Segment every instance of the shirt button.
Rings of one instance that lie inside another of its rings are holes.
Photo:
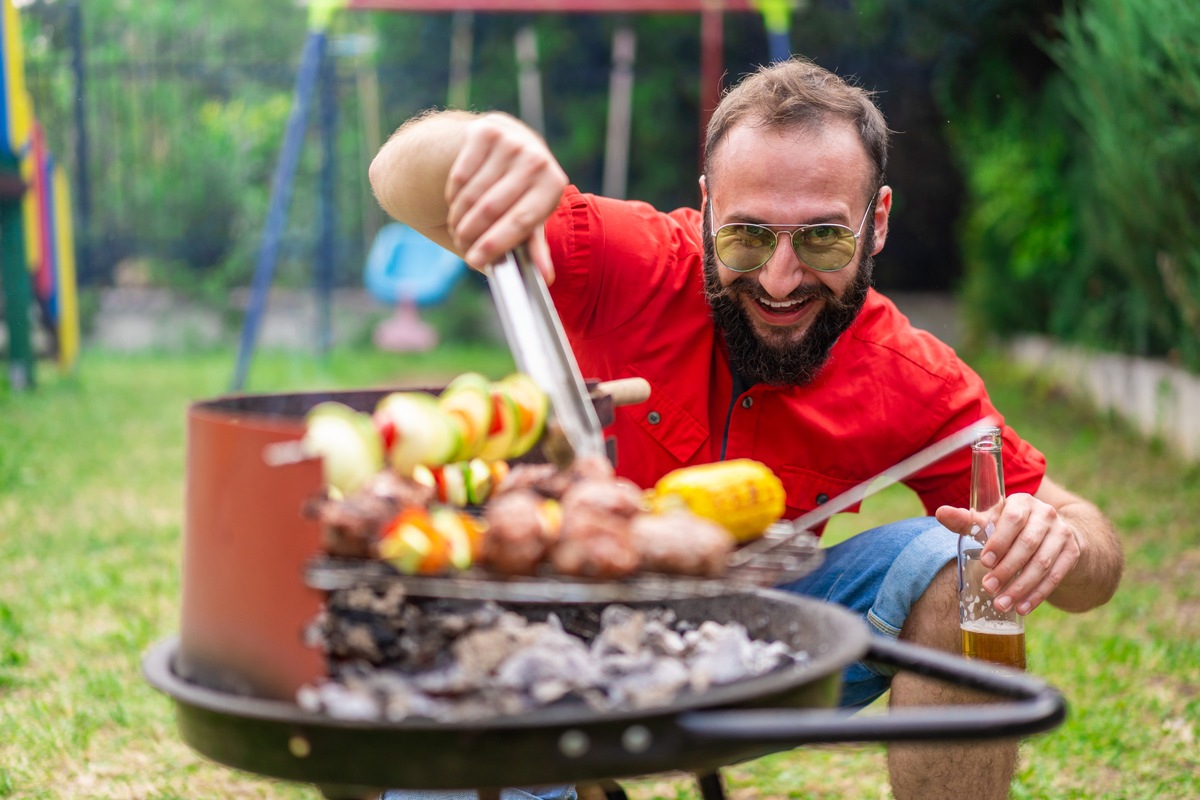
[[[815,498],[817,505],[823,505],[830,499],[826,493],[819,493]]]
[[[647,415],[647,419],[650,424],[655,425],[659,424],[661,421],[661,415],[656,411],[652,411]]]
[[[753,397],[744,397],[741,402],[741,406],[746,409],[752,408],[753,404]]]

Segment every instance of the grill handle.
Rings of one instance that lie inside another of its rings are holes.
[[[1066,716],[1066,701],[1058,691],[1041,680],[1015,670],[990,665],[903,642],[872,635],[870,648],[864,660],[887,664],[960,687],[974,689],[1017,701],[1010,703],[909,707],[878,715],[858,715],[842,710],[755,709],[687,712],[676,718],[681,729],[698,744],[730,741],[798,745],[819,743],[901,741],[932,741],[1018,737],[1046,731],[1061,725]]]

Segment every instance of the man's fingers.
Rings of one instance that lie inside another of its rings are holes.
[[[557,203],[557,198],[552,204],[543,199],[526,194],[512,204],[484,230],[476,236],[465,254],[465,260],[473,266],[486,266],[517,246],[531,241],[542,228],[544,222]],[[473,212],[464,219],[463,226],[473,231],[478,226]]]
[[[1027,614],[1048,597],[1061,583],[1079,560],[1080,550],[1073,531],[1051,506],[1038,503],[1031,505],[1025,523],[1009,551],[988,577],[995,579],[998,585],[997,607],[1006,610],[1014,608],[1021,614]]]
[[[964,534],[969,532],[971,512],[967,509],[950,506],[942,506],[935,510],[935,518],[947,529],[955,533]]]
[[[983,580],[983,588],[994,597],[997,610],[1006,611],[1014,609],[1022,615],[1029,613],[1048,598],[1075,566],[1080,556],[1080,549],[1073,530],[1061,519],[1054,508],[1027,495],[1015,495],[1007,499],[991,530],[982,560],[990,570]],[[936,510],[935,515],[941,524],[960,535],[970,536],[973,528],[981,522],[976,512],[944,505]]]
[[[567,182],[566,176],[541,139],[526,127],[506,117],[493,115],[481,119],[470,131],[467,142],[451,170],[446,189],[449,229],[456,248],[473,268],[482,269],[508,251],[530,239],[557,205]]]
[[[1009,611],[1015,607],[1020,614],[1027,614],[1045,599],[1069,569],[1060,563],[1064,553],[1064,540],[1060,537],[1051,535],[1042,540],[1041,545],[1016,576],[1006,585],[1002,584],[994,602],[999,611]],[[1000,570],[994,570],[991,577]]]

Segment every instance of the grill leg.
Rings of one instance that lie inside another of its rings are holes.
[[[721,777],[719,771],[712,772],[696,776],[701,796],[705,800],[725,800],[726,797]]]

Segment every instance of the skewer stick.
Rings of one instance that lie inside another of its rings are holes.
[[[263,460],[268,466],[275,467],[290,465],[315,458],[320,454],[313,451],[301,440],[290,440],[266,445],[263,449]]]

